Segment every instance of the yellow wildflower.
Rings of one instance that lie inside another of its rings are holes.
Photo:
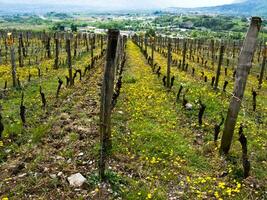
[[[188,183],[189,181],[190,183],[190,177],[188,176],[186,178]]]
[[[225,183],[223,182],[219,182],[219,183],[218,187],[222,189],[226,188],[225,187]]]
[[[154,158],[153,156],[151,162],[150,160],[151,164],[155,164],[156,162],[155,156]]]
[[[147,199],[151,199],[152,197],[151,193],[148,193],[147,195]]]
[[[214,195],[218,200],[219,198],[219,193],[216,191],[214,194]]]

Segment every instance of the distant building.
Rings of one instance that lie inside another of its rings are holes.
[[[187,21],[181,24],[181,28],[185,28],[189,29],[193,28],[194,25],[193,22],[189,21]]]
[[[64,27],[64,31],[69,32],[67,31],[71,31],[71,28],[69,27]]]
[[[131,37],[135,35],[135,32],[133,31],[120,31],[120,34],[123,35],[128,36],[126,37]]]

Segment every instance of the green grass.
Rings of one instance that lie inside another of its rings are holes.
[[[128,183],[123,194],[124,199],[167,199],[172,196],[188,199],[195,198],[200,199],[204,198],[217,199],[246,199],[247,191],[254,197],[263,195],[264,181],[260,176],[264,174],[263,170],[266,166],[262,163],[256,164],[254,158],[250,158],[253,165],[252,174],[261,181],[261,189],[251,191],[247,185],[239,186],[242,181],[242,172],[241,149],[235,136],[231,154],[234,159],[225,163],[224,159],[219,156],[218,148],[213,142],[213,125],[220,120],[218,113],[227,111],[228,102],[226,96],[221,93],[215,94],[206,86],[185,73],[172,69],[172,74],[176,76],[175,86],[170,93],[163,87],[161,79],[152,74],[150,67],[147,63],[136,45],[129,41],[128,50],[127,70],[124,75],[123,84],[121,95],[113,115],[114,130],[113,135],[113,152],[115,161],[121,164],[121,170],[112,167],[118,174],[123,174]],[[185,111],[179,103],[175,105],[176,92],[180,84],[184,84],[186,88],[191,88],[187,96],[195,108],[191,111]],[[248,136],[250,142],[249,148],[261,154],[262,150],[259,148],[266,142],[257,140],[261,137],[267,137],[263,133],[265,129],[263,125],[258,131],[261,135]],[[199,127],[197,122],[198,106],[194,101],[200,98],[208,106],[204,116],[204,125]],[[167,59],[156,53],[156,60],[160,65],[164,74]],[[198,145],[194,144],[197,135],[202,135],[204,144]],[[254,130],[253,119],[250,115],[245,117],[251,121],[250,130]],[[228,175],[220,179],[220,174],[226,171]]]

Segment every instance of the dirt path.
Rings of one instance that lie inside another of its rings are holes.
[[[86,176],[92,174],[96,168],[97,149],[98,137],[98,122],[100,90],[102,80],[103,62],[89,73],[85,79],[74,86],[72,94],[58,103],[57,107],[50,116],[54,122],[51,130],[41,141],[38,145],[23,149],[16,157],[9,158],[7,162],[0,168],[1,173],[0,178],[0,197],[7,196],[16,199],[76,199],[80,197],[89,198],[88,186],[82,189],[76,190],[70,187],[66,177],[78,172]]]

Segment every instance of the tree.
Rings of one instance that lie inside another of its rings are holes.
[[[154,29],[149,29],[150,30],[147,30],[145,35],[147,36],[145,37],[155,37],[156,35],[156,33]]]
[[[71,31],[73,32],[77,32],[78,28],[78,26],[77,25],[72,23],[71,26]]]

